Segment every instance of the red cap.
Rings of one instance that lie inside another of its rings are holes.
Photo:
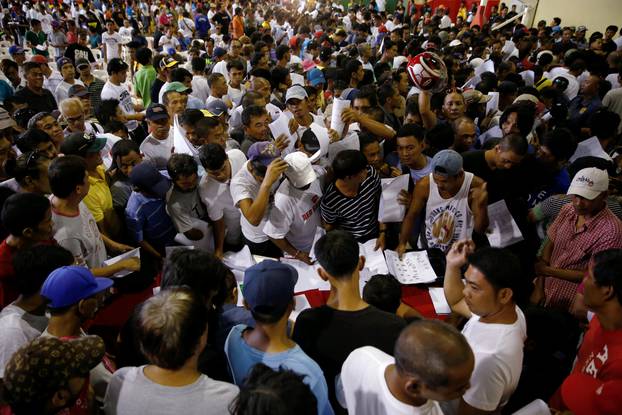
[[[48,63],[48,59],[45,57],[41,55],[35,55],[31,57],[30,61],[33,62],[41,64],[46,64]]]
[[[298,42],[298,38],[297,36],[293,36],[289,41],[289,44],[291,48],[296,48]]]
[[[573,373],[566,378],[561,387],[561,393],[564,404],[569,409],[576,415],[613,415],[620,414],[620,408],[622,408],[622,379],[615,379],[603,381],[581,373]]]

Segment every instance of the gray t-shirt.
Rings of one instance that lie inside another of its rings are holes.
[[[207,212],[201,200],[198,187],[190,192],[183,192],[174,187],[172,187],[167,194],[167,211],[172,220],[176,230],[180,233],[186,232],[196,227],[197,220],[205,220],[207,216]]]
[[[169,131],[169,136],[164,140],[159,140],[155,138],[150,134],[144,139],[139,148],[141,153],[145,156],[145,159],[150,161],[155,165],[158,170],[166,170],[168,161],[171,156],[173,147],[173,131],[172,127]]]
[[[189,385],[178,387],[163,386],[152,381],[144,375],[144,366],[140,367],[127,367],[117,370],[111,379],[104,402],[104,411],[106,415],[134,415],[138,414],[161,415],[179,414],[192,415],[214,415],[227,414],[229,405],[239,392],[238,386],[214,380],[202,374],[195,382]]]
[[[11,303],[0,312],[0,351],[0,379],[2,379],[6,365],[12,356],[18,349],[32,340],[38,337],[48,324],[48,318],[44,316],[39,316],[28,313],[21,308]]]

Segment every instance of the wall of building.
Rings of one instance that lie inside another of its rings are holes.
[[[622,0],[617,0],[539,0],[533,24],[535,26],[539,20],[546,20],[548,24],[554,16],[562,18],[562,26],[576,26],[583,25],[588,28],[588,35],[593,32],[597,31],[604,32],[606,26],[613,24],[618,26],[622,26]]]

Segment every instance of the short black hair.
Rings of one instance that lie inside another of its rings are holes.
[[[499,125],[502,126],[507,120],[512,112],[517,114],[517,127],[523,137],[526,137],[532,130],[535,119],[535,111],[536,109],[534,104],[530,102],[518,102],[507,107],[502,114],[499,121]]]
[[[191,61],[191,68],[193,72],[197,72],[202,73],[205,71],[206,66],[206,62],[205,58],[198,57],[194,57]]]
[[[122,130],[126,132],[127,134],[128,130],[127,127],[123,122],[116,120],[109,120],[109,122],[104,125],[104,130],[106,133],[110,133],[115,132]]]
[[[142,47],[136,50],[136,59],[138,63],[144,66],[150,64],[152,60],[153,53],[149,48],[145,47]]]
[[[110,154],[112,158],[112,162],[110,170],[117,169],[118,167],[116,160],[120,157],[124,157],[128,155],[132,152],[140,153],[139,145],[135,142],[131,140],[119,140],[111,147]]]
[[[202,111],[197,109],[186,109],[182,114],[180,120],[180,124],[183,126],[195,126],[197,122],[205,117]]]
[[[598,286],[611,286],[619,303],[622,304],[622,249],[609,249],[595,254],[594,261],[593,275],[595,281]]]
[[[369,281],[365,285],[363,289],[363,300],[369,304],[383,311],[393,314],[398,310],[401,302],[401,286],[395,277],[389,274],[384,275],[378,274],[371,277]]]
[[[371,134],[363,132],[359,132],[358,134],[361,153],[368,145],[375,144],[373,143],[379,144],[379,141],[374,137]]]
[[[47,143],[52,141],[51,137],[47,133],[40,129],[36,128],[30,128],[20,135],[16,141],[16,145],[20,151],[20,152],[25,153],[31,151],[35,151],[40,143]]]
[[[378,101],[376,89],[375,85],[366,85],[360,88],[354,97],[354,100],[359,99],[366,99],[369,101],[370,107],[374,107],[378,105]]]
[[[410,124],[405,124],[397,131],[396,138],[413,136],[419,142],[424,141],[426,134],[424,129],[420,126],[411,122]]]
[[[337,154],[332,163],[332,168],[336,179],[344,179],[347,177],[355,175],[366,169],[368,163],[363,153],[358,150],[343,150]]]
[[[184,83],[185,79],[188,78],[192,79],[193,76],[191,72],[184,68],[178,67],[180,68],[175,68],[171,73],[171,81],[174,82],[179,82]]]
[[[363,65],[362,64],[359,60],[355,59],[350,59],[346,64],[344,70],[344,74],[346,82],[350,82],[353,73],[357,72],[359,68]]]
[[[246,68],[244,63],[240,60],[239,59],[236,59],[229,61],[226,66],[227,72],[231,71],[231,69],[237,69],[246,72]]]
[[[218,144],[214,143],[210,143],[204,145],[199,148],[199,156],[202,166],[207,170],[217,170],[223,167],[224,163],[228,158],[224,148]]]
[[[600,139],[607,139],[615,136],[619,125],[620,125],[620,116],[616,113],[605,108],[601,108],[592,114],[590,118],[589,125],[592,135],[594,135]]]
[[[45,196],[34,193],[16,193],[7,198],[2,207],[1,218],[3,227],[12,235],[18,237],[22,237],[25,229],[30,228],[36,228],[45,218],[46,214],[50,208],[50,202]]]
[[[476,251],[468,256],[468,261],[470,265],[476,268],[481,272],[496,291],[506,288],[512,289],[513,295],[513,300],[516,302],[520,294],[525,291],[521,284],[521,265],[517,256],[510,252],[504,249],[491,247],[485,247]]]
[[[276,52],[275,50],[277,60],[281,60],[290,50],[289,46],[285,45],[279,45],[278,47],[277,45]]]
[[[41,69],[41,65],[40,63],[28,61],[29,62],[25,62],[23,66],[24,70],[24,73],[27,74],[32,70],[35,69]],[[3,67],[5,64],[4,59],[3,61]],[[10,60],[8,61],[13,62],[15,61],[10,61]]]
[[[386,83],[379,87],[377,92],[378,100],[378,101],[380,105],[384,105],[385,104],[387,99],[391,98],[396,95],[397,90],[391,83],[387,82]]]
[[[250,125],[252,117],[256,117],[263,116],[267,114],[265,107],[258,106],[252,105],[243,110],[241,117],[242,124],[247,127]]]
[[[500,148],[504,151],[510,151],[514,153],[519,156],[525,156],[528,151],[528,143],[525,137],[519,134],[508,134],[503,137],[499,142]]]
[[[187,154],[177,153],[171,155],[167,164],[167,170],[172,181],[174,181],[181,176],[189,176],[193,174],[197,174],[198,170],[198,166],[196,162],[193,157]]]
[[[213,128],[214,129],[220,125],[218,118],[212,117],[204,117],[197,121],[195,125],[195,133],[196,137],[201,138],[206,138]]]
[[[280,67],[276,67],[272,69],[271,74],[271,79],[270,79],[272,90],[276,89],[279,85],[280,84],[285,84],[286,82],[287,77],[290,73],[289,69],[284,68]]]
[[[37,293],[48,276],[54,270],[63,266],[68,266],[74,264],[74,258],[72,253],[61,246],[53,245],[37,245],[30,248],[19,250],[13,258],[13,266],[15,271],[15,275],[19,275],[16,282],[19,293],[27,297]]]
[[[357,268],[359,263],[359,246],[353,235],[348,232],[340,230],[333,230],[321,237],[316,243],[314,250],[315,255],[322,268],[332,276],[336,278],[350,278]]]
[[[545,134],[540,145],[546,147],[558,161],[568,161],[576,151],[577,143],[575,138],[571,131],[565,128],[558,128],[549,131]]]
[[[71,195],[76,189],[76,187],[83,184],[86,173],[86,164],[84,158],[74,155],[67,155],[60,157],[53,159],[48,170],[49,181],[52,192],[56,197],[63,199]]]
[[[97,118],[101,125],[106,125],[115,117],[117,112],[117,108],[119,105],[119,101],[115,99],[110,99],[106,100],[102,100],[98,106],[95,111],[96,118]]]

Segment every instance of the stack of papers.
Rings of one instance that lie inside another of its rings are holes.
[[[224,253],[223,257],[223,261],[230,269],[244,272],[247,268],[251,266],[256,264],[256,263],[251,253],[249,248],[245,245],[243,249],[238,252],[228,252]]]
[[[281,262],[292,266],[298,271],[298,280],[294,289],[295,292],[298,293],[310,290],[330,290],[330,284],[326,281],[322,280],[318,274],[319,265],[317,263],[313,265],[309,265],[299,260],[287,258],[280,258]]]
[[[385,252],[387,265],[390,272],[402,284],[416,284],[429,283],[435,281],[437,277],[431,265],[426,251],[409,252],[404,254],[401,261],[395,251],[387,250]]]
[[[350,101],[337,98],[333,101],[333,105],[332,110],[330,128],[334,130],[338,133],[340,138],[343,136],[345,125],[342,120],[342,116],[343,110],[350,107]]]
[[[488,206],[488,210],[489,226],[486,232],[487,237],[491,246],[494,247],[504,248],[515,243],[522,241],[523,237],[519,228],[508,209],[504,199],[489,205]]]
[[[106,266],[112,265],[120,261],[131,258],[135,257],[140,259],[140,251],[139,247],[129,251],[115,257],[109,259],[103,262],[103,265]],[[129,275],[133,271],[126,270],[122,270],[111,276],[113,278],[121,278]]]
[[[315,253],[315,246],[317,242],[320,238],[326,234],[326,232],[322,227],[318,226],[315,233],[311,249],[309,253],[309,257],[313,260],[316,260]]]

